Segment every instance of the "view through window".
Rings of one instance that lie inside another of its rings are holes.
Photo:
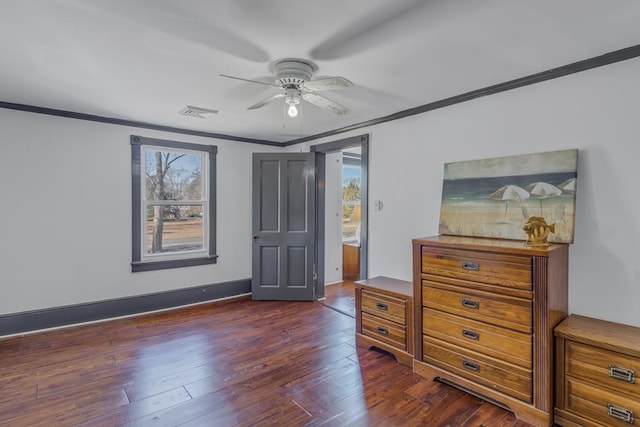
[[[361,172],[360,159],[359,155],[344,152],[343,157],[342,184],[342,237],[343,243],[360,243],[361,200]]]
[[[144,147],[142,162],[145,164],[143,210],[146,214],[144,231],[146,243],[145,248],[145,256],[182,252],[202,251],[205,246],[206,222],[204,218],[206,200],[204,196],[202,177],[206,169],[206,158],[203,153],[172,150],[161,150],[154,147]]]

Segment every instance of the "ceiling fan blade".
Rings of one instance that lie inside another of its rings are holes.
[[[282,98],[286,96],[283,92],[278,94],[274,95],[262,100],[255,104],[247,108],[248,110],[252,110],[260,108],[272,102],[277,99]]]
[[[320,60],[333,60],[343,58],[369,49],[392,40],[405,32],[407,28],[412,28],[404,21],[412,21],[423,19],[424,14],[421,9],[425,6],[431,6],[435,1],[413,0],[387,2],[385,6],[371,9],[367,14],[356,21],[352,22],[341,31],[326,40],[311,50],[310,54],[313,59]],[[437,0],[436,3],[446,1],[444,0]]]
[[[139,2],[124,0],[113,0],[108,2],[75,2],[78,6],[96,13],[108,14],[116,18],[131,22],[143,28],[148,27],[161,33],[224,52],[230,55],[254,62],[264,62],[269,61],[269,55],[263,48],[256,44],[241,31],[237,29],[231,30],[207,21],[206,16],[211,13],[201,6],[195,5],[189,7],[169,0],[155,1],[151,7],[149,2]]]
[[[351,111],[350,109],[335,102],[317,94],[313,93],[303,93],[302,98],[306,101],[318,107],[332,112],[338,115],[344,115]]]
[[[324,78],[308,81],[302,84],[301,87],[306,90],[313,92],[327,90],[333,90],[346,88],[354,86],[352,82],[345,78],[340,76]]]
[[[237,77],[223,74],[219,75],[226,78],[229,78],[244,81],[254,83],[271,86],[274,87],[279,88],[281,87],[277,85],[272,83],[254,80]]]

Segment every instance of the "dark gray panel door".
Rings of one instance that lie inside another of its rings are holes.
[[[253,158],[253,218],[252,281],[252,299],[257,300],[282,300],[311,301],[315,299],[315,263],[316,259],[315,240],[315,153],[254,153]]]

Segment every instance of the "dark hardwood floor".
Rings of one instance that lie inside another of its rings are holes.
[[[236,426],[275,425],[298,426],[524,426],[511,413],[448,386],[415,375],[388,355],[354,346],[354,319],[319,303],[285,302],[256,302],[244,300],[225,304],[208,304],[137,317],[38,333],[21,337],[0,339],[0,425],[5,426]]]
[[[318,301],[322,304],[349,316],[355,318],[355,283],[352,281],[345,281],[340,283],[329,285],[325,287],[325,299]]]

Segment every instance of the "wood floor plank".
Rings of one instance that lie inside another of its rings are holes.
[[[525,426],[510,413],[446,385],[419,377],[388,354],[356,347],[354,318],[319,303],[244,300],[223,305],[205,304],[148,315],[44,332],[0,340],[0,425],[21,426],[224,426],[363,426],[448,425]],[[345,288],[343,295],[349,299],[353,290]]]
[[[185,422],[184,426],[210,426],[214,425],[235,426],[248,426],[304,425],[311,419],[308,413],[295,402],[287,398],[276,395],[269,396],[267,401],[264,397],[253,395],[246,398],[239,396],[235,399],[227,400],[225,404],[199,418]]]
[[[346,281],[342,283],[330,285],[325,287],[325,299],[320,301],[322,304],[349,316],[355,318],[355,283],[352,281]]]
[[[514,414],[503,410],[497,406],[487,402],[483,402],[479,408],[468,418],[464,422],[465,425],[473,426],[498,427],[511,427],[517,425],[517,420]]]

